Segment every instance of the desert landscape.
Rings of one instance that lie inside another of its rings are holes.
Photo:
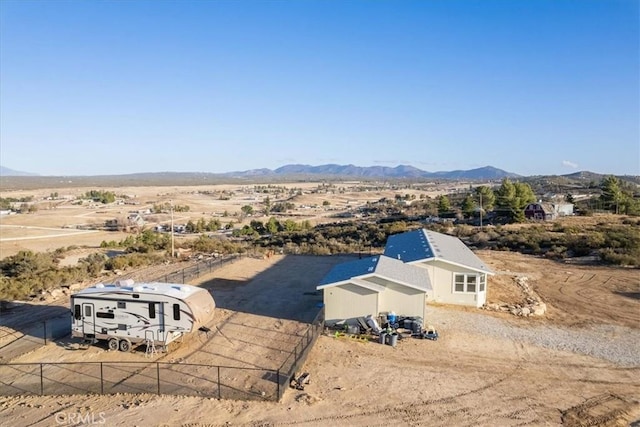
[[[510,252],[483,250],[475,252],[497,274],[488,281],[488,310],[429,304],[425,322],[437,328],[440,338],[436,341],[414,339],[405,334],[396,347],[379,344],[375,336],[357,340],[328,330],[317,339],[300,371],[308,372],[310,380],[303,390],[288,387],[280,401],[273,401],[274,380],[261,376],[253,377],[230,371],[223,376],[237,393],[226,399],[196,395],[208,386],[211,373],[202,368],[199,378],[183,375],[171,379],[188,391],[180,395],[156,394],[152,385],[149,389],[123,386],[114,395],[72,394],[66,387],[81,373],[70,370],[48,372],[46,379],[60,391],[54,395],[0,396],[0,423],[4,425],[37,426],[73,425],[168,426],[283,426],[288,425],[321,426],[329,424],[356,426],[410,425],[513,426],[519,425],[612,426],[635,425],[640,418],[640,283],[637,269],[573,264]],[[210,332],[196,334],[168,353],[146,356],[143,347],[130,353],[110,352],[102,345],[83,347],[67,336],[15,358],[10,363],[81,362],[136,362],[145,367],[137,373],[142,376],[155,363],[219,365],[242,368],[277,369],[290,356],[296,343],[320,310],[321,294],[314,289],[320,279],[331,267],[351,256],[274,255],[267,257],[246,256],[190,283],[211,289],[218,306]],[[121,206],[91,208],[62,203],[59,207],[1,218],[2,258],[23,249],[49,251],[61,246],[77,245],[65,262],[71,263],[97,249],[102,239],[114,240],[114,232],[97,231],[80,235],[63,235],[69,224],[104,220],[127,210]],[[192,206],[180,221],[221,212],[237,212],[249,201],[244,194],[219,205],[196,189],[175,188],[158,197],[158,188],[132,188],[121,191],[140,198],[139,210],[161,199]],[[319,184],[309,184],[309,194],[297,196],[296,204],[321,206],[292,212],[291,217],[333,222],[322,202],[330,196],[310,192]],[[3,329],[54,306],[68,307],[68,297],[61,295],[54,301],[34,302],[1,315]],[[394,195],[391,190],[344,192],[332,197],[330,206],[343,208]],[[13,394],[33,373],[7,366],[1,368],[3,394]],[[533,294],[548,307],[544,316],[518,316],[500,308],[521,304]],[[39,190],[45,197],[51,190]]]

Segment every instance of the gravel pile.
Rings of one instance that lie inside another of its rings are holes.
[[[515,325],[497,318],[477,313],[464,312],[437,307],[429,306],[427,310],[427,319],[441,330],[455,329],[473,334],[506,339],[555,350],[572,352],[606,360],[625,367],[640,367],[640,329],[634,329],[620,326],[603,324],[585,328],[573,328],[543,325]]]

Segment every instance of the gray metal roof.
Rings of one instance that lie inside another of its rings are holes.
[[[355,261],[338,264],[322,279],[317,289],[322,289],[329,286],[338,284],[356,279],[361,279],[365,280],[369,277],[375,276],[416,289],[427,291],[432,289],[431,284],[427,270],[422,268],[406,264],[401,261],[384,256],[374,256]]]
[[[385,246],[384,255],[394,259],[398,259],[406,263],[415,261],[433,258],[434,254],[423,230],[421,229],[389,236]]]
[[[435,259],[451,263],[492,274],[491,270],[459,239],[456,237],[424,229],[420,229],[390,236],[385,247],[384,255],[401,260],[406,263]]]

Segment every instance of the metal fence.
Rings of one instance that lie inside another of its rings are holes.
[[[54,340],[65,336],[71,333],[71,328],[70,313],[42,321],[36,322],[15,333],[16,338],[9,342],[0,346],[0,362],[5,362],[37,349],[41,346],[46,344],[48,340]],[[165,275],[155,276],[151,275],[143,280],[150,282],[161,281],[168,283],[185,283],[204,274],[208,274],[225,265],[240,259],[241,255],[232,255],[230,256],[203,260],[189,267],[181,269]]]
[[[73,362],[51,363],[12,363],[0,364],[0,395],[8,396],[17,395],[36,395],[142,393],[148,393],[210,397],[222,399],[280,401],[297,370],[301,368],[318,336],[322,333],[324,326],[324,313],[322,309],[315,320],[305,331],[279,369],[268,369],[199,364],[162,362]]]
[[[250,400],[278,400],[280,383],[278,371],[265,369],[182,363],[154,362],[71,362],[67,363],[22,363],[0,364],[0,395],[43,395],[84,394],[147,393],[209,397],[221,399]]]
[[[322,308],[314,320],[303,333],[279,369],[268,369],[182,363],[158,362],[77,362],[55,363],[0,363],[0,395],[32,395],[144,393],[202,396],[223,399],[279,401],[296,373],[303,365],[313,345],[324,328],[324,310]],[[0,348],[0,362],[11,359],[46,344],[48,340],[64,337],[70,333],[69,315],[34,324],[22,337]],[[170,274],[148,279],[152,281],[164,281],[168,283],[184,283],[236,260],[239,256],[203,261],[195,265]]]
[[[300,340],[295,346],[293,350],[278,370],[278,378],[279,384],[277,400],[280,400],[297,371],[302,367],[309,353],[317,339],[322,333],[324,329],[324,308],[322,308],[312,323],[302,335]]]
[[[236,254],[221,258],[216,258],[199,261],[199,262],[191,266],[165,275],[154,276],[144,280],[146,281],[157,281],[167,283],[186,283],[191,280],[212,272],[227,264],[240,259],[241,255]]]
[[[52,318],[39,322],[33,323],[23,330],[14,333],[15,339],[7,343],[0,346],[0,361],[7,361],[34,350],[47,343],[49,341],[61,338],[69,334],[70,330],[71,318],[70,313],[64,315]]]

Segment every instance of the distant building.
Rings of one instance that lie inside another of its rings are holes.
[[[524,212],[525,218],[532,220],[540,220],[545,221],[557,219],[559,217],[573,215],[574,204],[568,203],[561,203],[555,204],[551,203],[539,202],[526,205]]]

